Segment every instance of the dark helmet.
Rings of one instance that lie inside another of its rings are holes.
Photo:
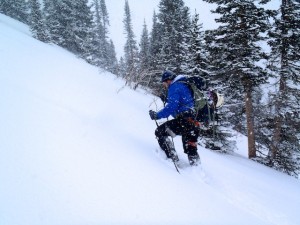
[[[176,76],[177,75],[173,72],[169,70],[165,70],[162,75],[161,79],[161,83],[162,82],[169,80],[173,80]]]

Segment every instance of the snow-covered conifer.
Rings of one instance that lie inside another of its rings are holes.
[[[187,54],[188,34],[190,29],[191,21],[190,22],[189,8],[185,6],[183,0],[160,0],[159,6],[158,21],[160,25],[160,35],[159,40],[161,40],[161,47],[160,54],[157,56],[159,60],[158,63],[162,70],[163,69],[168,68],[173,71],[178,73],[183,72],[182,67],[185,63],[185,59],[184,55]]]
[[[143,70],[147,70],[149,69],[150,57],[150,44],[149,35],[147,27],[145,20],[144,22],[143,29],[140,41],[139,62],[140,64],[139,69],[143,71]]]
[[[187,67],[188,74],[197,74],[201,75],[207,79],[208,79],[208,77],[204,75],[207,74],[208,63],[207,62],[207,56],[205,44],[204,39],[204,32],[202,29],[202,23],[199,23],[199,15],[196,11],[195,14],[192,18],[192,23],[190,33],[190,39],[189,48],[187,56],[188,68]]]
[[[52,42],[61,46],[69,50],[83,58],[87,59],[89,62],[90,58],[89,53],[91,48],[91,44],[93,37],[92,29],[93,25],[92,20],[92,16],[90,8],[88,5],[88,0],[46,0],[45,3],[45,11],[47,28],[50,34]]]
[[[116,56],[115,47],[112,40],[110,40],[110,43],[108,47],[108,66],[107,70],[114,74],[118,74],[118,61]]]
[[[123,22],[124,24],[124,29],[126,36],[126,42],[124,47],[124,51],[125,55],[124,57],[126,69],[126,73],[125,77],[127,81],[128,81],[130,85],[138,79],[138,50],[137,43],[135,39],[135,37],[132,26],[131,12],[130,10],[128,1],[126,0],[125,3],[124,12],[125,10]]]
[[[28,23],[28,17],[29,13],[28,10],[28,6],[27,1],[23,0],[1,0],[0,3],[0,13],[2,13],[8,16],[18,20],[24,23]]]
[[[252,95],[254,87],[266,82],[268,77],[261,65],[257,63],[264,58],[263,50],[258,42],[266,39],[262,34],[269,29],[268,12],[261,6],[257,4],[255,0],[248,1],[238,0],[227,1],[217,0],[204,0],[207,2],[217,4],[217,8],[213,12],[221,16],[215,20],[221,25],[215,30],[210,32],[206,39],[210,45],[211,59],[211,63],[217,67],[216,73],[226,86],[226,96],[237,103],[237,109],[245,109],[246,117],[248,141],[248,157],[252,158],[256,157],[253,105]],[[244,105],[241,105],[241,100],[244,97]],[[269,1],[260,1],[259,3],[264,4]],[[240,110],[233,110],[237,113]]]
[[[271,127],[272,137],[269,139],[268,146],[270,150],[267,163],[276,168],[290,174],[295,174],[300,168],[300,111],[300,106],[299,102],[300,98],[300,26],[300,5],[299,1],[291,0],[282,0],[280,8],[275,18],[275,22],[273,28],[269,33],[270,39],[269,44],[271,48],[269,67],[277,82],[276,88],[276,92],[271,94],[271,101],[272,109],[268,115],[268,127]]]
[[[41,9],[41,6],[39,1],[37,0],[30,0],[29,3],[30,11],[29,22],[31,31],[34,37],[41,41],[46,42],[50,41],[49,40],[49,37],[46,30],[45,23]]]

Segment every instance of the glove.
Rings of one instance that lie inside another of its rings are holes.
[[[149,112],[150,117],[152,120],[156,120],[157,118],[157,113],[155,111],[151,110]]]

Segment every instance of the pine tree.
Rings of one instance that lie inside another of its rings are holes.
[[[103,27],[102,16],[100,8],[99,0],[95,0],[93,1],[94,7],[94,11],[95,9],[94,16],[94,33],[95,35],[94,36],[92,52],[93,56],[93,64],[104,68],[105,67],[104,56],[103,48],[104,44],[104,39],[103,34],[104,34],[103,30],[104,28]]]
[[[160,95],[161,89],[160,81],[161,77],[162,69],[163,69],[159,64],[159,57],[161,50],[162,46],[161,33],[161,27],[158,21],[158,18],[156,13],[154,10],[153,14],[152,23],[152,29],[149,38],[149,61],[148,76],[150,80],[149,79],[148,85],[151,89],[154,94],[159,95]]]
[[[264,58],[263,52],[258,42],[266,39],[261,35],[269,29],[268,12],[263,8],[258,6],[255,0],[250,0],[246,1],[240,0],[225,1],[221,0],[204,0],[210,3],[215,3],[218,5],[214,13],[220,14],[220,18],[215,21],[222,24],[218,29],[210,32],[207,38],[210,44],[211,53],[213,61],[212,64],[216,66],[221,65],[216,75],[220,76],[223,83],[227,85],[226,90],[226,96],[231,96],[231,99],[239,99],[244,95],[248,140],[248,157],[252,158],[256,157],[256,148],[254,126],[254,119],[252,94],[255,87],[267,81],[267,75],[261,66],[256,63]],[[269,1],[260,1],[261,4]]]
[[[71,25],[71,36],[70,40],[68,44],[70,46],[70,50],[75,53],[78,53],[78,55],[85,59],[89,57],[89,53],[91,46],[91,42],[93,38],[92,28],[93,26],[91,9],[88,5],[88,0],[71,0],[72,4],[71,21],[70,27]]]
[[[145,20],[144,23],[139,45],[140,49],[139,54],[139,83],[144,86],[148,86],[151,77],[149,73],[150,63],[150,40],[148,31],[147,26]]]
[[[278,82],[278,87],[275,93],[273,94],[271,103],[274,107],[268,116],[269,125],[273,134],[271,139],[269,139],[268,145],[270,148],[268,164],[289,174],[299,174],[300,170],[300,133],[299,129],[300,119],[299,115],[300,109],[300,66],[299,62],[300,56],[300,3],[294,0],[282,0],[280,8],[276,17],[274,27],[269,33],[271,39],[269,43],[271,47],[271,56],[269,68],[271,70]]]
[[[0,3],[0,13],[2,13],[8,16],[18,20],[22,22],[27,24],[28,22],[28,17],[29,15],[27,2],[24,0],[1,0]]]
[[[46,25],[48,32],[50,36],[51,42],[60,46],[67,48],[66,40],[70,35],[70,22],[69,18],[71,14],[70,8],[71,8],[70,4],[67,1],[63,0],[44,0],[44,10],[46,21]]]
[[[100,0],[100,8],[102,17],[103,27],[103,31],[105,38],[107,38],[109,23],[109,17],[106,5],[105,0]]]
[[[95,46],[96,50],[95,54],[96,58],[96,65],[97,65],[107,70],[110,66],[110,58],[109,60],[110,55],[109,55],[111,50],[110,47],[110,41],[108,40],[108,36],[109,18],[107,10],[105,1],[103,0],[94,0],[95,12],[95,29],[94,34],[95,32]]]
[[[148,70],[149,69],[150,57],[150,44],[149,35],[147,27],[145,20],[144,22],[143,29],[140,41],[140,45],[139,58],[140,66],[139,66],[140,71]]]
[[[124,24],[125,31],[126,37],[126,41],[124,49],[125,56],[124,61],[125,59],[126,69],[126,73],[125,78],[127,81],[129,85],[131,85],[138,80],[138,49],[133,30],[132,25],[131,14],[129,6],[128,1],[126,0],[124,9],[125,13],[123,22]]]
[[[144,22],[143,29],[139,45],[140,46],[139,57],[139,68],[138,66],[139,78],[137,84],[138,85],[139,84],[145,87],[149,87],[151,85],[152,77],[150,71],[151,71],[150,64],[151,57],[150,56],[150,39],[147,27],[145,20]]]
[[[111,72],[112,73],[117,75],[118,73],[118,62],[116,56],[115,47],[112,40],[110,40],[110,42],[108,50],[108,66],[107,70]]]
[[[87,59],[89,62],[91,59],[90,53],[93,36],[92,29],[93,25],[92,20],[92,16],[90,8],[87,4],[88,4],[88,0],[46,0],[45,3],[45,12],[47,23],[47,27],[49,31],[52,42],[65,48],[76,54],[81,57]]]
[[[160,37],[157,39],[161,40],[161,47],[160,54],[157,56],[159,60],[158,63],[161,69],[165,69],[167,68],[177,73],[184,72],[182,66],[186,64],[184,55],[187,54],[187,46],[189,40],[187,35],[190,29],[191,21],[190,23],[189,9],[184,4],[183,0],[161,0],[159,4],[159,11],[158,16],[160,32]]]
[[[38,0],[31,0],[29,1],[30,13],[29,21],[31,31],[34,37],[41,41],[46,42],[50,41],[45,27],[44,21],[44,18],[43,18],[40,4]]]
[[[125,78],[126,72],[126,65],[125,61],[123,57],[121,57],[118,64],[118,71],[117,75],[122,76],[120,77]]]
[[[52,30],[53,20],[54,19],[53,16],[55,15],[54,12],[55,9],[54,4],[56,0],[43,0],[43,5],[42,10],[45,22],[45,25],[46,31],[50,40],[50,42],[53,42],[53,39],[50,30]]]
[[[158,20],[156,12],[154,10],[152,22],[153,21],[151,34],[150,35],[150,48],[149,50],[150,54],[149,69],[153,71],[157,71],[158,69],[158,56],[160,52],[161,46],[162,48],[161,39],[161,34],[160,36],[161,29],[160,25],[158,22]]]
[[[206,48],[204,38],[204,31],[202,31],[202,27],[203,25],[199,23],[199,15],[196,11],[195,14],[192,19],[192,22],[190,34],[190,39],[189,50],[187,56],[187,60],[188,64],[187,73],[190,74],[198,74],[205,78],[206,79],[208,79],[207,73],[208,65],[207,59],[208,53],[206,52]]]
[[[105,2],[105,0],[100,0],[100,8],[102,13],[103,29],[103,39],[104,37],[103,44],[104,44],[102,49],[104,57],[105,63],[105,67],[108,68],[110,67],[110,53],[112,53],[111,48],[110,42],[108,39],[108,32],[109,34],[108,28],[110,24],[109,23],[109,17]]]

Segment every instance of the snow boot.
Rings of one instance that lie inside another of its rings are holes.
[[[196,151],[196,154],[190,155],[188,155],[188,159],[191,166],[196,166],[200,165],[201,161],[200,163],[200,158],[198,153]]]

